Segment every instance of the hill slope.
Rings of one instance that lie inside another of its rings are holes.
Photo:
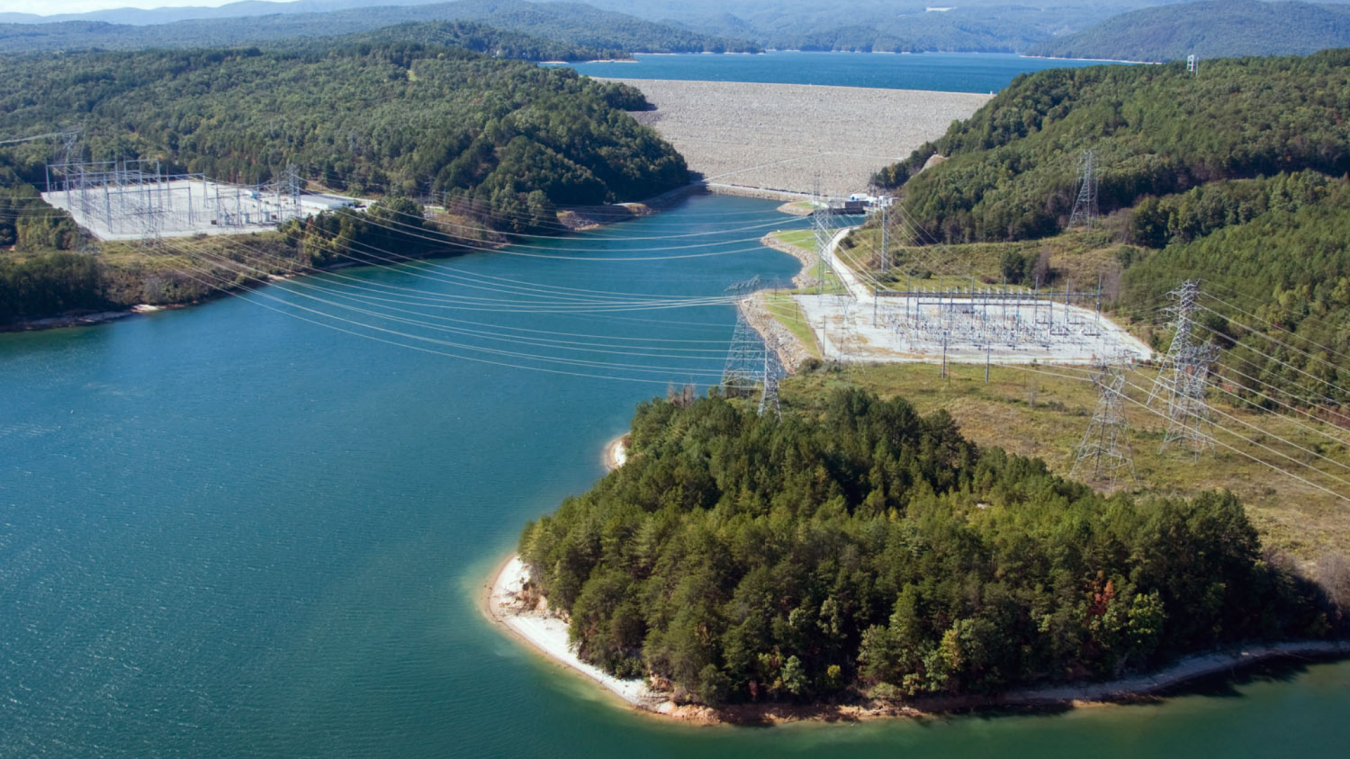
[[[266,179],[289,162],[299,165],[309,177],[336,186],[378,192],[467,191],[494,205],[517,203],[536,190],[558,204],[592,204],[614,199],[639,199],[687,182],[684,160],[653,132],[619,110],[636,106],[632,89],[594,82],[566,69],[546,69],[528,63],[499,61],[458,49],[406,44],[294,51],[221,50],[184,52],[98,53],[0,59],[0,130],[7,134],[41,133],[53,124],[83,124],[85,158],[102,161],[120,156],[159,158],[173,167],[251,183]],[[29,182],[40,178],[45,146],[37,143],[6,149]]]
[[[906,218],[933,238],[961,242],[1035,238],[1055,233],[1066,223],[1076,193],[1078,161],[1083,150],[1091,148],[1098,154],[1099,200],[1102,212],[1128,207],[1144,196],[1179,192],[1204,182],[1308,169],[1339,176],[1350,170],[1350,105],[1350,51],[1328,51],[1305,58],[1257,58],[1210,61],[1200,77],[1187,75],[1184,64],[1054,69],[1020,77],[967,121],[953,125],[945,136],[878,174],[877,183],[889,187],[904,185]],[[939,166],[918,174],[925,161],[937,152],[950,158]]]
[[[533,3],[520,0],[462,0],[458,2],[423,5],[366,7],[322,13],[294,13],[240,18],[198,19],[148,26],[119,25],[96,21],[0,25],[0,52],[12,53],[83,49],[128,50],[152,48],[214,47],[269,43],[295,38],[320,37],[369,31],[397,24],[432,21],[467,21],[484,23],[501,30],[532,35],[575,48],[637,52],[756,52],[759,46],[704,35],[667,24],[646,21],[624,14],[571,3]]]
[[[1117,16],[1083,30],[1032,46],[1026,54],[1037,56],[1142,61],[1166,61],[1183,59],[1192,54],[1205,58],[1261,55],[1305,55],[1325,49],[1350,46],[1350,10],[1343,6],[1317,5],[1299,2],[1259,2],[1255,0],[1226,0],[1172,5],[1140,10]]]

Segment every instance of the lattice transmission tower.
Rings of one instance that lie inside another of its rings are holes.
[[[1079,171],[1078,192],[1069,222],[1069,228],[1090,227],[1094,224],[1098,213],[1096,158],[1094,151],[1090,150],[1085,150],[1080,161]]]
[[[758,409],[758,414],[762,415],[770,410],[777,416],[781,417],[781,411],[778,392],[780,380],[786,373],[778,357],[776,345],[771,345],[766,342],[764,356],[762,382],[763,389]]]
[[[1133,481],[1135,474],[1133,456],[1128,440],[1126,418],[1124,412],[1126,373],[1133,365],[1133,356],[1121,355],[1100,363],[1093,381],[1099,391],[1099,402],[1076,453],[1076,458],[1071,473],[1072,478],[1094,482],[1104,482],[1111,486],[1124,477]]]
[[[770,409],[776,414],[781,414],[778,393],[779,382],[785,373],[774,346],[769,343],[770,338],[762,338],[750,324],[746,314],[751,305],[750,300],[764,284],[758,277],[731,285],[728,289],[736,295],[737,321],[724,367],[722,382],[724,392],[729,396],[737,394],[750,395],[757,386],[762,389],[758,408],[761,415]]]
[[[750,393],[763,375],[765,347],[758,334],[748,322],[743,301],[758,288],[758,277],[733,284],[727,290],[733,293],[736,302],[737,320],[724,366],[722,385],[728,396],[736,393]]]
[[[1197,455],[1213,445],[1211,411],[1205,397],[1210,369],[1217,358],[1217,348],[1211,343],[1196,343],[1194,332],[1194,312],[1199,293],[1198,281],[1190,280],[1169,294],[1175,304],[1168,309],[1173,319],[1173,338],[1159,369],[1149,400],[1150,406],[1160,397],[1164,402],[1168,424],[1162,447],[1163,451],[1172,443],[1179,443]]]
[[[822,209],[818,206],[812,214],[812,223],[817,252],[817,265],[818,295],[824,295],[827,272],[831,269],[826,259],[830,245],[835,233],[833,217],[828,207]]]

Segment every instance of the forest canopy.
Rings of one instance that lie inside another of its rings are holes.
[[[1110,18],[1085,29],[1050,39],[1030,47],[1025,53],[1035,56],[1140,61],[1173,61],[1197,54],[1202,60],[1219,57],[1305,55],[1326,49],[1350,46],[1350,9],[1337,5],[1296,2],[1264,2],[1257,0],[1211,0],[1203,2],[1185,2],[1137,10]]]
[[[159,158],[169,170],[203,172],[216,179],[251,184],[270,180],[288,164],[297,164],[308,178],[334,189],[379,194],[470,194],[492,207],[523,201],[530,191],[541,190],[553,204],[591,204],[648,197],[686,183],[685,160],[669,145],[621,111],[644,102],[631,88],[594,82],[571,71],[489,58],[458,48],[406,42],[268,51],[245,49],[28,56],[0,58],[0,124],[6,134],[47,133],[53,125],[82,127],[84,159]],[[45,145],[13,151],[19,173],[31,183],[41,179]]]
[[[0,52],[15,53],[101,49],[110,50],[286,45],[296,38],[322,37],[380,30],[390,26],[427,22],[471,22],[490,25],[514,54],[505,56],[540,60],[584,55],[580,51],[614,51],[665,53],[734,52],[760,52],[759,45],[701,34],[670,24],[640,19],[624,13],[601,10],[587,5],[555,2],[533,3],[522,0],[460,0],[456,2],[401,6],[381,5],[323,12],[293,13],[213,19],[193,19],[153,25],[120,24],[83,20],[48,23],[0,24]],[[558,47],[528,53],[528,46],[541,47],[541,43],[521,44],[526,35]]]
[[[1081,155],[1090,148],[1096,155],[1099,209],[1105,213],[1132,206],[1143,197],[1181,192],[1206,182],[1309,169],[1337,177],[1350,172],[1350,124],[1346,119],[1350,89],[1350,51],[1337,50],[1302,58],[1234,59],[1207,61],[1200,77],[1187,74],[1184,64],[1053,69],[1019,77],[970,119],[954,124],[940,140],[926,144],[905,160],[879,172],[875,181],[886,188],[903,186],[905,216],[927,239],[955,242],[1016,240],[1053,235],[1065,226],[1076,195]],[[924,163],[935,153],[950,159],[920,174]]]
[[[860,390],[846,388],[831,395],[820,417],[791,411],[779,419],[717,396],[682,405],[658,400],[640,406],[633,423],[628,463],[522,532],[519,551],[552,608],[569,613],[571,636],[583,658],[621,677],[656,675],[673,683],[679,697],[711,703],[828,697],[853,689],[891,698],[935,694],[988,694],[1019,685],[1113,676],[1159,666],[1181,655],[1240,640],[1327,635],[1338,622],[1308,585],[1263,560],[1255,531],[1234,496],[1218,493],[1188,499],[1110,497],[1049,474],[1043,462],[978,448],[963,438],[945,412],[922,418],[903,400],[883,401]]]

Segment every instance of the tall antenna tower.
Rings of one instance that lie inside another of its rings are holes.
[[[1094,482],[1105,482],[1112,487],[1123,475],[1133,480],[1135,476],[1133,458],[1127,435],[1127,424],[1123,409],[1126,371],[1132,368],[1132,356],[1120,355],[1101,363],[1093,380],[1099,391],[1099,402],[1076,453],[1076,457],[1070,476],[1075,479],[1085,479]]]
[[[1174,324],[1172,341],[1159,369],[1149,400],[1150,405],[1159,397],[1164,398],[1169,425],[1162,446],[1163,451],[1172,443],[1180,443],[1197,455],[1212,446],[1212,419],[1205,395],[1210,369],[1217,357],[1217,348],[1211,343],[1197,344],[1194,339],[1194,310],[1199,294],[1199,283],[1190,279],[1168,295],[1176,302],[1169,308]]]
[[[1084,151],[1080,161],[1078,194],[1069,221],[1069,228],[1089,227],[1093,225],[1098,214],[1096,160],[1094,151],[1090,149]]]

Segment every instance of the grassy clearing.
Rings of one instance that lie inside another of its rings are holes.
[[[1125,490],[1182,496],[1225,487],[1241,497],[1267,545],[1287,552],[1303,561],[1315,561],[1328,550],[1350,552],[1350,504],[1268,467],[1263,461],[1339,492],[1350,490],[1327,475],[1350,481],[1350,472],[1293,446],[1309,449],[1343,465],[1350,465],[1350,447],[1307,429],[1309,425],[1342,440],[1350,440],[1350,432],[1300,419],[1238,410],[1211,396],[1215,409],[1240,421],[1223,420],[1215,436],[1238,450],[1217,446],[1197,459],[1179,450],[1159,451],[1166,420],[1129,402],[1125,411],[1138,479]],[[982,445],[999,446],[1019,454],[1043,458],[1055,472],[1067,475],[1098,399],[1091,383],[1031,372],[1032,367],[993,367],[990,384],[984,384],[984,366],[957,365],[945,381],[933,365],[881,365],[851,367],[793,377],[782,386],[784,403],[809,407],[818,403],[829,386],[852,382],[887,396],[903,396],[925,414],[944,408],[957,420],[966,436]],[[1150,387],[1152,375],[1137,372],[1128,378],[1135,386]],[[1040,371],[1073,374],[1081,372],[1053,367],[1034,367]],[[1237,435],[1254,439],[1271,450],[1238,439]],[[1129,396],[1142,401],[1144,393],[1129,388]],[[1323,475],[1295,462],[1314,464]]]
[[[814,253],[816,246],[814,231],[810,229],[803,230],[780,230],[770,233],[770,237],[782,244],[797,247],[807,252]]]
[[[1121,258],[1129,253],[1127,245],[1117,242],[1118,237],[1111,227],[1068,232],[1046,239],[1008,243],[981,243],[946,245],[900,246],[891,241],[892,263],[889,273],[880,273],[880,230],[872,223],[854,232],[844,242],[851,260],[857,261],[884,283],[903,287],[910,283],[936,286],[939,277],[952,277],[951,286],[964,286],[960,283],[972,278],[987,285],[1004,282],[1003,261],[1006,254],[1013,253],[1026,261],[1026,280],[1029,288],[1034,264],[1044,256],[1048,267],[1042,281],[1042,288],[1062,288],[1072,281],[1077,289],[1094,289],[1100,279],[1108,299],[1114,299],[1122,269]]]
[[[798,249],[805,260],[816,261],[816,241],[814,230],[781,230],[770,233],[769,237],[780,244]],[[837,294],[845,292],[844,284],[833,270],[817,262],[807,265],[804,274],[816,280],[822,279],[823,268],[824,294]],[[792,291],[798,294],[817,294],[822,292],[821,286],[813,286]]]
[[[780,291],[764,294],[768,312],[797,338],[808,354],[815,358],[821,358],[821,352],[813,331],[809,325],[800,307],[789,293]]]

